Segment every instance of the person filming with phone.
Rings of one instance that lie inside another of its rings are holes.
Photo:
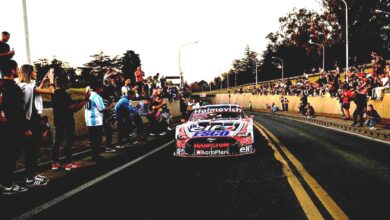
[[[38,155],[38,150],[41,143],[42,137],[41,116],[43,108],[43,101],[41,95],[45,94],[50,95],[54,94],[55,89],[54,84],[54,68],[50,69],[43,79],[40,85],[36,87],[35,82],[37,78],[37,73],[32,65],[26,64],[21,66],[19,76],[19,81],[18,86],[22,89],[25,115],[29,129],[32,133],[31,137],[26,140],[25,148],[26,178],[26,186],[30,187],[47,185],[49,179],[41,175],[37,175]],[[45,86],[49,83],[48,87]]]

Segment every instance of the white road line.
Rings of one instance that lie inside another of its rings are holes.
[[[271,116],[276,116],[282,118],[295,121],[304,123],[328,129],[345,133],[362,138],[382,143],[389,145],[390,145],[390,142],[378,139],[373,138],[366,136],[351,132],[335,128],[325,126],[308,122],[299,120],[297,119],[291,118],[284,116],[279,115],[275,115],[264,113],[258,113]]]
[[[167,143],[151,151],[146,154],[123,165],[103,175],[82,185],[56,198],[44,204],[38,206],[29,211],[28,211],[21,215],[13,219],[19,220],[20,219],[27,219],[55,205],[88,188],[94,185],[115,174],[129,167],[138,162],[159,151],[165,148],[171,144],[175,142],[172,140]]]

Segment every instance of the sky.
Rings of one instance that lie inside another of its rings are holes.
[[[270,33],[278,29],[278,18],[285,15],[295,8],[306,8],[316,10],[320,10],[317,0],[164,0],[27,0],[27,6],[30,44],[32,61],[44,58],[51,60],[54,56],[58,59],[68,62],[71,66],[78,67],[91,60],[90,55],[98,53],[102,51],[112,57],[123,54],[127,50],[133,50],[140,55],[143,69],[147,76],[159,73],[166,76],[179,76],[179,49],[181,53],[181,65],[185,80],[189,82],[202,80],[210,81],[232,67],[232,61],[243,57],[246,45],[260,54],[265,48],[268,42],[265,37]],[[20,64],[27,63],[23,19],[22,0],[0,0],[0,5],[4,7],[0,16],[0,32],[5,30],[11,33],[10,46],[17,52],[14,58]],[[181,45],[197,42],[186,46]]]

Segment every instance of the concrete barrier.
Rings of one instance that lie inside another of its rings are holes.
[[[217,94],[213,99],[213,103],[220,104],[224,104],[228,103],[233,104],[238,104],[247,110],[249,107],[249,101],[251,101],[253,109],[258,110],[264,110],[266,105],[274,103],[281,109],[280,95],[271,95],[265,96],[257,95],[253,95],[249,93],[245,93],[243,94]],[[328,95],[324,97],[308,97],[308,101],[314,108],[317,113],[323,114],[336,115],[340,115],[340,107],[339,102],[336,98],[332,98]],[[369,101],[368,104],[373,104],[375,109],[377,110],[381,117],[386,119],[390,119],[390,93],[386,93],[382,101]],[[286,96],[289,101],[289,111],[294,112],[299,112],[298,108],[300,101],[300,97],[296,96]],[[352,113],[355,109],[355,104],[352,102],[350,111],[352,115]]]
[[[74,114],[75,122],[75,135],[76,137],[83,136],[88,134],[88,132],[87,128],[85,124],[84,112],[84,108]],[[167,103],[167,105],[173,117],[177,117],[181,116],[180,107],[180,101],[169,102],[168,99],[164,99],[164,103]],[[49,120],[49,123],[52,129],[52,133],[54,133],[54,129],[53,114],[52,108],[48,108],[43,110],[43,115],[47,116]],[[133,101],[132,104],[133,106],[137,105],[139,101]],[[142,118],[145,124],[149,121],[144,117],[142,117]]]

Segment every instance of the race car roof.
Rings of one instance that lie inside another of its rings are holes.
[[[196,114],[198,113],[215,112],[242,112],[242,110],[240,106],[235,104],[220,104],[218,105],[209,105],[203,106],[199,108],[194,110],[195,115]]]
[[[240,106],[236,104],[214,104],[210,105],[206,105],[199,108],[212,108],[227,107],[236,107],[240,108]]]

